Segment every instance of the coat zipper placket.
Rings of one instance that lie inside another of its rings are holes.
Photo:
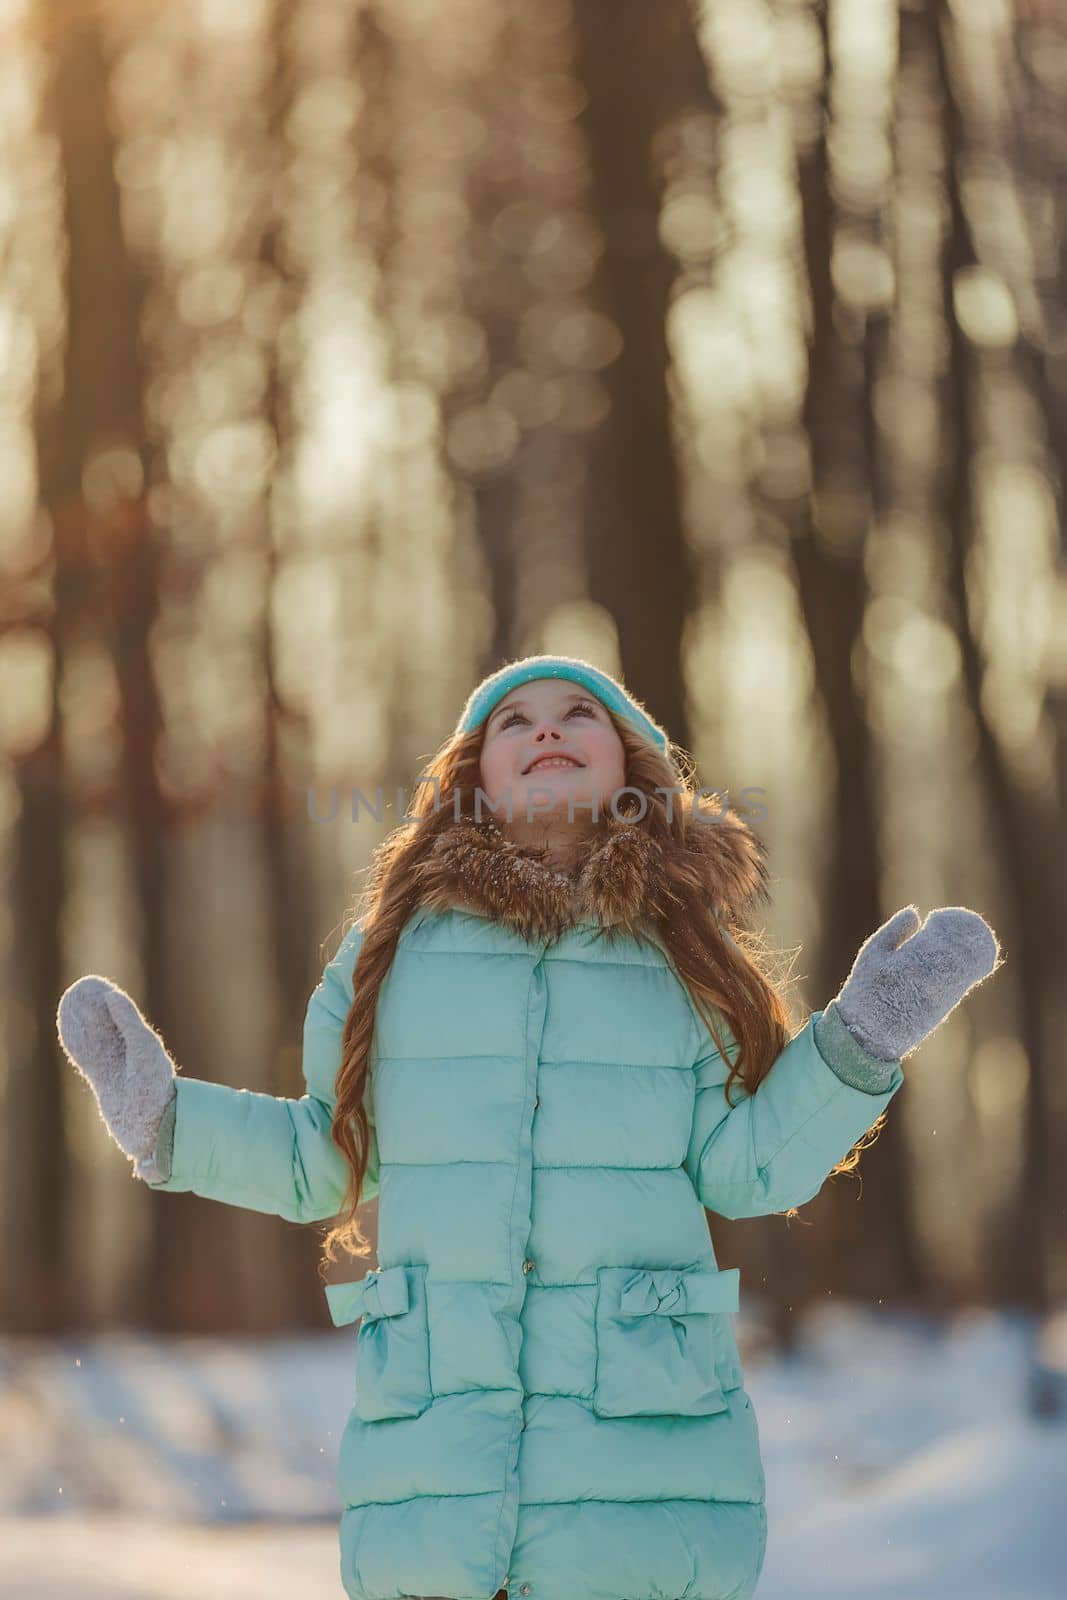
[[[524,1076],[525,1092],[517,1156],[516,1184],[513,1202],[513,1218],[524,1217],[520,1253],[512,1259],[513,1282],[522,1284],[516,1313],[520,1316],[525,1299],[529,1273],[538,1265],[529,1255],[529,1241],[532,1228],[532,1123],[538,1096],[538,1071],[547,1011],[547,983],[544,962],[548,939],[533,947],[538,953],[531,969],[527,998]],[[529,1592],[510,1569],[511,1557],[518,1521],[518,1458],[520,1437],[526,1426],[526,1397],[523,1393],[520,1416],[517,1420],[508,1455],[501,1518],[501,1544],[507,1528],[505,1565],[509,1568],[500,1585],[512,1592]]]

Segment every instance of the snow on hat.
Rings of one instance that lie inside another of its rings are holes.
[[[648,714],[642,705],[614,678],[582,659],[562,656],[534,655],[511,662],[487,677],[473,690],[465,705],[455,730],[456,735],[469,732],[480,726],[500,700],[516,686],[541,678],[562,678],[579,684],[595,695],[604,705],[624,719],[637,731],[664,752],[669,742],[666,732]]]

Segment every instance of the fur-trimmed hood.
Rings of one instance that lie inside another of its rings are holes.
[[[584,921],[633,935],[664,918],[678,898],[672,881],[680,875],[697,884],[720,919],[729,922],[769,896],[769,876],[764,844],[735,812],[701,803],[696,818],[688,824],[685,845],[677,848],[674,874],[670,869],[670,843],[660,844],[640,823],[604,816],[596,825],[578,870],[567,873],[547,863],[544,850],[520,846],[511,841],[493,817],[460,818],[438,837],[429,855],[414,868],[422,905],[436,912],[455,907],[498,921],[526,939],[555,938]]]

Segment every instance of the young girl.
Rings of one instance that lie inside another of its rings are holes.
[[[189,1192],[302,1222],[341,1217],[325,1244],[365,1247],[355,1207],[379,1194],[378,1270],[325,1289],[335,1324],[357,1320],[355,1401],[339,1446],[341,1581],[350,1600],[534,1598],[538,1600],[745,1600],[754,1593],[766,1549],[765,1483],[756,1422],[734,1339],[740,1273],[717,1267],[705,1207],[731,1218],[786,1212],[814,1198],[830,1174],[850,1169],[902,1081],[901,1062],[1002,959],[993,930],[969,909],[901,910],[865,942],[840,993],[790,1038],[786,1005],[760,966],[760,941],[740,920],[768,897],[763,847],[733,811],[707,805],[660,726],[619,682],[580,659],[536,656],[506,665],[474,690],[404,821],[377,847],[354,924],[310,999],[304,1030],[305,1096],[285,1100],[184,1076],[124,991],[97,975],[73,983],[57,1008],[61,1044],[91,1084],[113,1136],[153,1189]]]

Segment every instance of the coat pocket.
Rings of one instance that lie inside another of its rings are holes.
[[[725,1340],[721,1339],[721,1316],[739,1310],[739,1270],[612,1268],[598,1268],[595,1321],[596,1373],[592,1401],[593,1412],[603,1416],[656,1415],[706,1415],[729,1409],[723,1390]]]
[[[425,1264],[398,1265],[370,1272],[359,1281],[327,1285],[325,1290],[333,1323],[339,1326],[362,1318],[356,1344],[356,1394],[353,1410],[363,1420],[418,1416],[431,1404]]]

